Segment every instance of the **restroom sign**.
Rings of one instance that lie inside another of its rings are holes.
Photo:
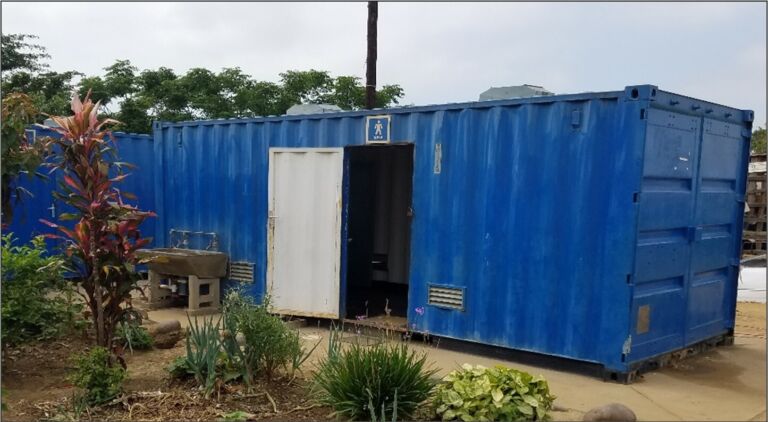
[[[390,143],[391,116],[385,115],[387,116],[370,116],[366,117],[366,143]]]

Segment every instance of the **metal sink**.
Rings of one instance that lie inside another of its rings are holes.
[[[223,278],[226,274],[228,257],[225,253],[211,251],[175,248],[157,248],[155,249],[143,249],[137,251],[137,256],[142,259],[149,258],[148,266],[150,270],[163,274],[181,276],[188,276],[193,275],[202,278]]]

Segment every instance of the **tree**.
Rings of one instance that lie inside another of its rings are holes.
[[[28,41],[38,38],[34,35],[22,34],[3,34],[0,38],[0,46],[2,73],[2,84],[1,88],[4,93],[18,92],[25,93],[31,98],[36,109],[48,114],[64,114],[68,112],[68,105],[70,96],[75,84],[73,79],[83,74],[73,71],[57,72],[48,70],[48,65],[42,61],[51,57],[44,47]],[[43,114],[38,114],[36,118],[38,122],[44,119]]]
[[[753,153],[766,153],[766,128],[758,127],[752,134],[751,149]]]
[[[2,100],[2,129],[0,135],[2,139],[1,147],[2,163],[2,220],[3,226],[12,220],[13,214],[12,194],[15,193],[16,203],[22,199],[25,194],[32,195],[18,184],[19,175],[36,173],[47,149],[47,141],[42,139],[35,142],[27,137],[26,127],[35,121],[39,114],[30,97],[24,94],[16,93],[11,93]]]
[[[0,35],[0,67],[5,74],[21,70],[29,72],[39,72],[49,67],[41,61],[50,57],[45,47],[27,41],[39,38],[29,34],[14,34],[4,35]]]
[[[365,87],[357,76],[332,77],[329,72],[312,69],[304,71],[290,70],[279,74],[279,82],[257,81],[237,67],[222,69],[219,73],[203,68],[194,68],[181,75],[166,67],[139,70],[128,60],[118,60],[104,69],[104,75],[85,75],[75,71],[58,72],[48,71],[44,59],[49,58],[44,47],[28,42],[35,36],[20,34],[3,35],[3,71],[2,88],[4,92],[22,92],[28,94],[37,108],[42,112],[53,115],[64,115],[68,113],[71,93],[75,90],[82,96],[89,92],[94,100],[98,100],[103,107],[102,116],[118,120],[115,130],[139,133],[150,133],[152,120],[169,121],[173,122],[196,119],[239,118],[285,114],[292,105],[304,103],[331,103],[347,110],[365,109]],[[397,104],[404,90],[398,85],[384,85],[376,94],[376,107],[384,108]],[[6,61],[11,71],[5,72]],[[38,121],[44,118],[39,114]]]
[[[110,119],[99,120],[98,115],[99,104],[92,102],[88,95],[82,103],[78,96],[74,94],[71,105],[74,115],[67,117],[51,117],[58,126],[52,128],[62,136],[52,141],[58,148],[52,159],[47,163],[54,169],[62,172],[63,180],[59,191],[53,195],[77,211],[72,214],[63,214],[60,219],[77,221],[72,229],[46,220],[40,220],[63,234],[48,236],[64,240],[66,244],[66,254],[82,295],[90,309],[96,331],[97,346],[111,348],[116,325],[124,319],[128,310],[124,307],[132,291],[138,289],[137,282],[139,278],[133,266],[138,262],[135,251],[150,242],[142,238],[138,228],[143,221],[155,213],[142,211],[124,202],[117,184],[127,176],[122,170],[122,165],[110,159],[113,151],[108,141],[112,137],[106,127],[117,122]]]

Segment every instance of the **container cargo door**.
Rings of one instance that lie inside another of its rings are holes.
[[[339,318],[341,198],[343,167],[343,148],[271,148],[269,160],[269,200],[267,285],[275,312],[281,314],[333,318]]]
[[[638,360],[683,347],[685,342],[685,321],[691,250],[690,228],[693,223],[697,166],[699,147],[700,118],[649,108],[647,115],[648,122],[644,156],[643,176],[638,201],[639,212],[635,272],[633,278],[634,290],[632,314],[630,361]]]
[[[741,135],[741,126],[708,119],[704,119],[701,141],[692,237],[690,279],[688,295],[685,344],[689,345],[723,333],[733,326],[733,306],[737,289],[738,265],[740,248],[738,244],[741,227],[737,223],[741,221],[739,213],[743,213],[742,196],[745,176],[742,172],[745,166],[748,144]]]

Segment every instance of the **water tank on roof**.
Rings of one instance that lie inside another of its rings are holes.
[[[343,111],[340,107],[330,104],[297,104],[292,106],[287,110],[286,115],[298,115],[313,114],[330,113]]]
[[[524,85],[501,87],[492,87],[480,94],[479,99],[481,101],[532,97],[537,96],[549,96],[555,94],[540,86],[525,84]]]

